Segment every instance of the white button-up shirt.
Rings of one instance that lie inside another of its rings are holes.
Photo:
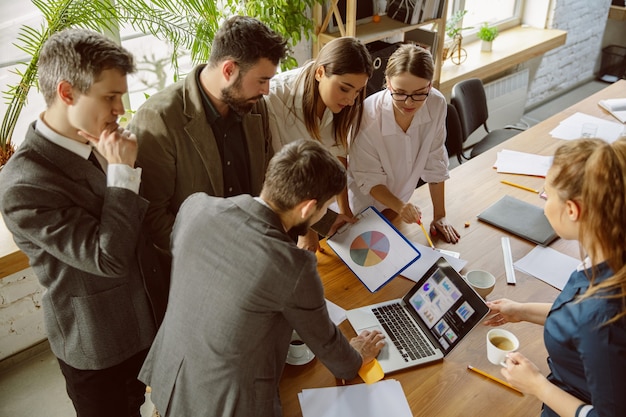
[[[307,130],[305,125],[302,104],[302,98],[304,94],[304,87],[303,83],[296,84],[300,73],[307,70],[312,62],[302,67],[277,74],[270,82],[270,94],[264,97],[268,107],[271,133],[274,152],[278,152],[284,145],[302,138],[313,139]],[[327,107],[319,124],[319,131],[322,144],[336,157],[346,157],[347,151],[342,145],[335,142],[333,130],[333,114]]]
[[[360,131],[350,145],[349,157],[350,191],[350,205],[355,214],[371,204],[380,210],[387,208],[370,195],[370,190],[377,185],[385,185],[396,197],[405,202],[409,200],[420,178],[426,182],[442,182],[449,178],[447,151],[445,147],[446,130],[445,123],[447,108],[445,99],[439,91],[432,89],[422,108],[416,112],[406,134],[395,121],[393,110],[393,102],[389,91],[383,90],[367,98],[364,103],[364,113]]]

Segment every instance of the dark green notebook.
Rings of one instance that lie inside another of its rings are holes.
[[[506,195],[479,214],[478,219],[542,246],[547,246],[559,236],[556,233],[545,216],[542,208],[510,196]]]

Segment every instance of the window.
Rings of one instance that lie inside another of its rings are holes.
[[[472,27],[462,32],[463,36],[469,40],[475,39],[475,33],[485,21],[492,25],[497,25],[500,30],[515,26],[520,24],[523,4],[524,0],[449,0],[448,5],[448,18],[457,10],[468,10],[463,20],[463,27]]]

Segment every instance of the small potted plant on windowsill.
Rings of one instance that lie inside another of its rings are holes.
[[[481,46],[481,51],[486,52],[491,52],[492,48],[492,43],[494,39],[498,36],[498,28],[495,26],[490,26],[486,21],[480,28],[477,33],[477,37],[482,41]]]

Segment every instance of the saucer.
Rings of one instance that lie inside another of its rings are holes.
[[[288,354],[286,359],[286,363],[292,365],[303,365],[308,363],[312,361],[315,357],[315,356],[312,351],[308,350],[306,354],[299,358],[293,358]]]

